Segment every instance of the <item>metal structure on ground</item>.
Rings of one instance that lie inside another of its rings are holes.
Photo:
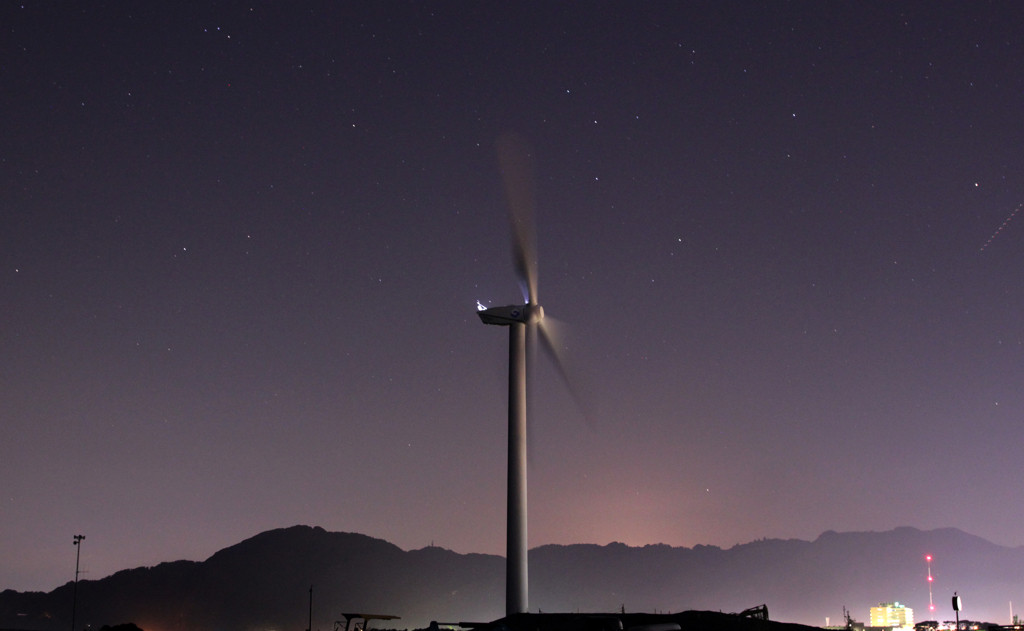
[[[76,547],[76,564],[75,577],[73,591],[73,607],[72,614],[71,631],[75,630],[76,623],[77,601],[77,586],[78,578],[80,573],[79,568],[81,545],[81,541],[85,539],[85,536],[81,535],[75,535],[73,538],[73,543]]]
[[[398,616],[379,614],[347,613],[340,614],[344,619],[344,625],[342,621],[336,621],[334,625],[334,631],[341,631],[342,627],[346,631],[366,631],[368,626],[371,621],[376,620],[388,621],[402,619]]]

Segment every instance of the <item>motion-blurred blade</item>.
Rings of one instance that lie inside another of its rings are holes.
[[[526,422],[527,461],[531,468],[534,463],[535,446],[534,429],[532,419],[534,415],[533,394],[535,380],[534,378],[536,367],[539,331],[537,323],[531,323],[526,325],[526,407],[527,411]]]
[[[584,399],[583,392],[578,375],[572,370],[570,358],[563,342],[563,336],[560,329],[564,329],[565,325],[551,318],[546,316],[536,325],[545,349],[550,355],[559,373],[563,379],[571,396],[589,424],[591,423],[591,416],[589,408]]]
[[[537,282],[535,240],[533,175],[529,147],[525,139],[513,132],[500,137],[497,142],[498,159],[502,173],[513,236],[513,250],[516,272],[525,288],[527,303],[537,304]]]

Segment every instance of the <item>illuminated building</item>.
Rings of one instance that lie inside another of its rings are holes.
[[[904,606],[897,602],[890,603],[882,603],[878,606],[870,608],[870,627],[914,627],[913,613],[912,609]]]

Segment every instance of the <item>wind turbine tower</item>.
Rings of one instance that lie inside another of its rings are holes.
[[[506,615],[528,612],[527,519],[527,370],[538,337],[568,386],[576,402],[580,401],[567,372],[563,346],[556,331],[556,322],[546,317],[537,297],[537,271],[533,217],[534,212],[533,181],[529,149],[524,139],[509,133],[498,140],[498,155],[506,192],[512,234],[514,264],[523,292],[524,304],[485,308],[478,303],[478,315],[484,324],[509,327],[508,446],[506,585]]]

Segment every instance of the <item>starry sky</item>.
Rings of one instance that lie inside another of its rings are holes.
[[[534,147],[540,297],[547,313],[571,325],[566,343],[586,384],[593,419],[584,419],[548,362],[538,361],[534,378],[530,478],[530,545],[575,542],[730,546],[763,537],[813,539],[824,530],[957,527],[1004,545],[1024,545],[1022,518],[1024,218],[1018,216],[983,247],[1024,200],[1023,8],[1013,3],[715,3],[566,2],[204,3],[188,7],[139,3],[3,3],[0,16],[0,589],[47,590],[74,578],[73,534],[83,534],[84,579],[172,559],[198,559],[269,528],[303,524],[373,535],[408,549],[434,544],[462,552],[504,553],[507,331],[479,323],[475,308],[519,302],[495,140],[514,129]]]

